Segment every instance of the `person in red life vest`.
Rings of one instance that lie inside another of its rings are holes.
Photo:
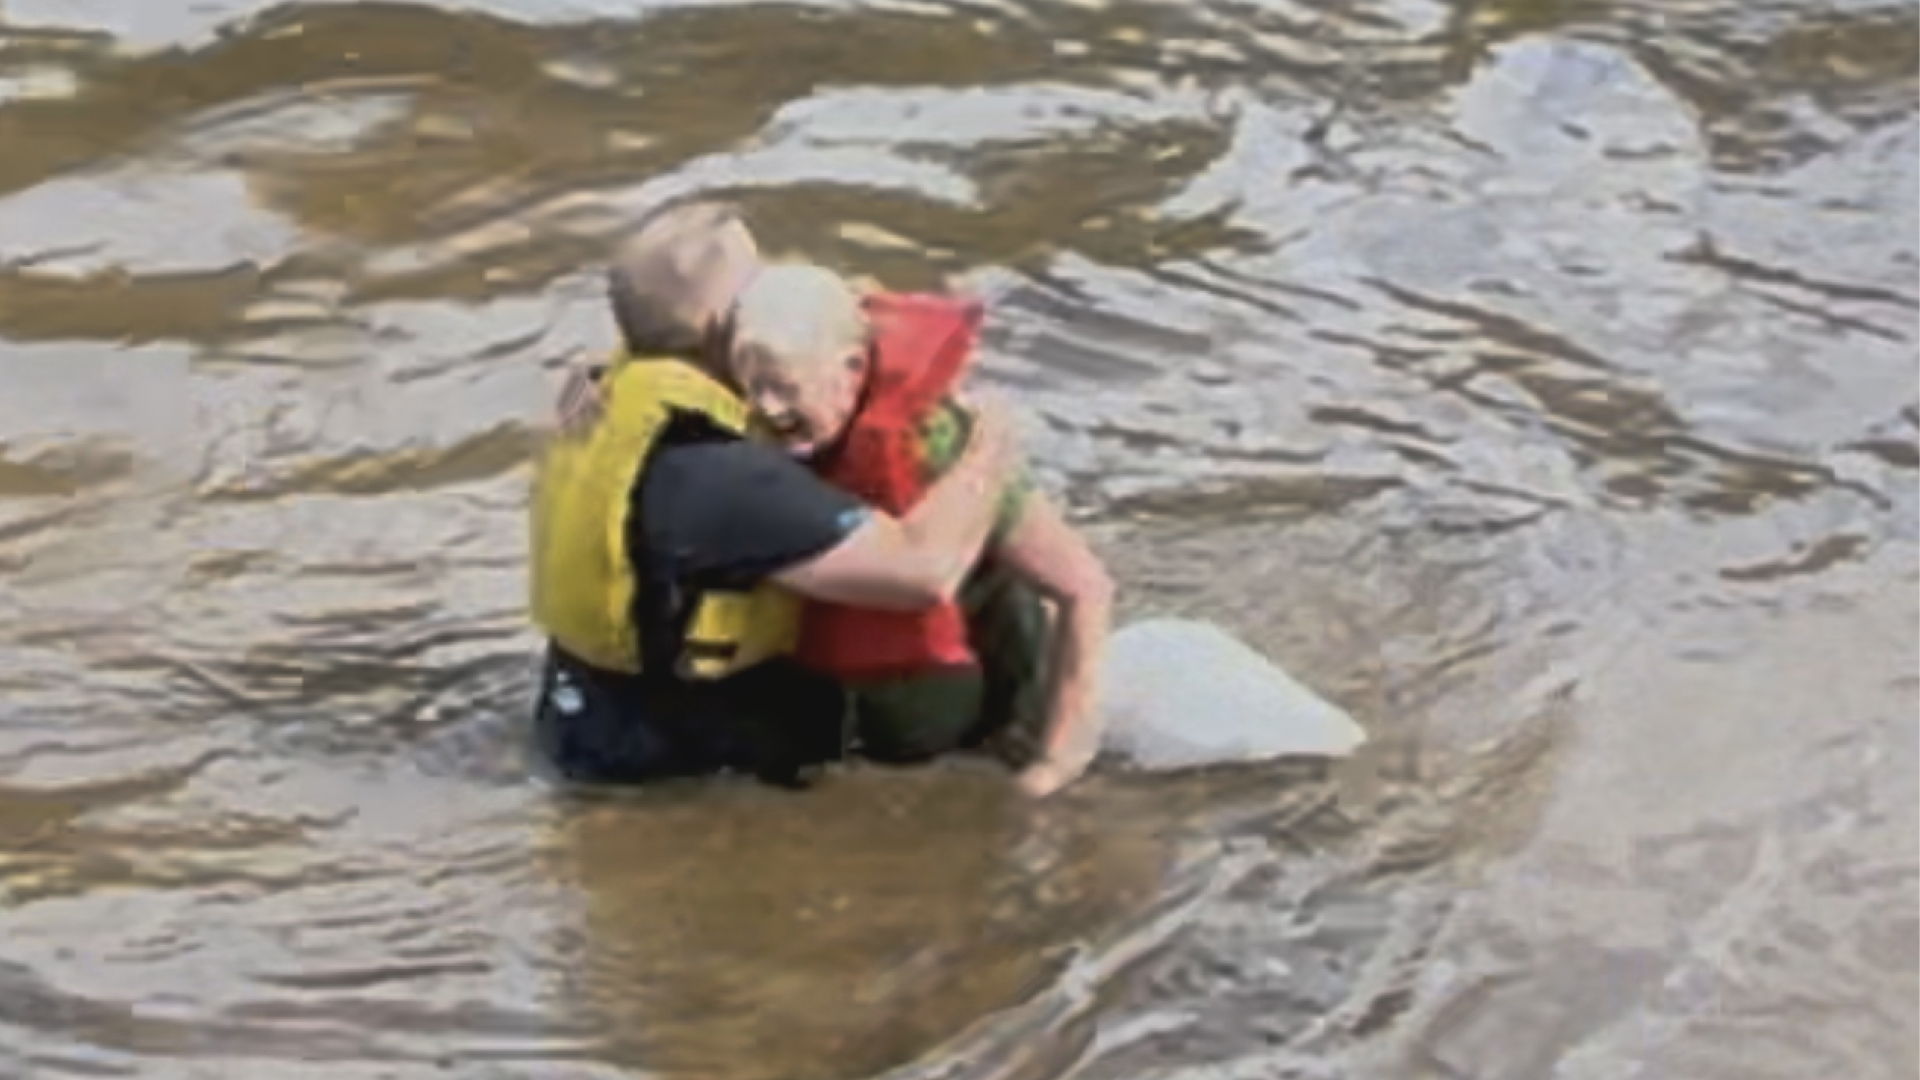
[[[1077,779],[1099,749],[1094,704],[1100,658],[1111,627],[1113,586],[1097,555],[1022,473],[1000,495],[999,516],[978,563],[953,596],[927,610],[860,608],[817,593],[803,608],[796,657],[802,664],[840,680],[849,692],[857,747],[868,758],[904,762],[992,744],[1021,763],[1020,785],[1034,795],[1045,795]],[[770,436],[831,484],[886,513],[905,513],[944,474],[967,441],[972,417],[956,390],[972,357],[982,313],[977,304],[934,294],[859,293],[832,271],[804,264],[768,263],[739,294],[732,311],[730,361],[734,381]]]

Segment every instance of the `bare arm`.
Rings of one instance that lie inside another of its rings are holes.
[[[1029,496],[1017,524],[995,550],[1008,567],[1032,582],[1057,605],[1058,623],[1050,638],[1052,679],[1048,689],[1046,726],[1041,736],[1039,759],[1022,774],[1021,785],[1034,795],[1044,795],[1075,780],[1091,761],[1099,746],[1099,719],[1094,710],[1100,664],[1111,628],[1114,585],[1098,557],[1053,504],[1037,492]]]
[[[905,611],[921,610],[953,598],[964,576],[977,560],[991,528],[999,492],[1005,482],[1013,455],[1010,421],[999,405],[982,405],[974,437],[954,465],[907,514],[897,518],[874,512],[841,543],[812,559],[776,573],[774,579],[794,591],[813,598],[856,606]]]

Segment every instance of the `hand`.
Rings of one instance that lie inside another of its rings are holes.
[[[1028,796],[1037,799],[1043,799],[1074,782],[1084,773],[1093,756],[1087,754],[1084,758],[1066,759],[1055,757],[1043,757],[1030,764],[1017,775],[1016,784]]]
[[[1019,444],[1016,418],[1010,405],[996,394],[980,394],[976,392],[961,398],[959,403],[972,415],[972,429],[966,451],[986,456],[991,471],[997,475],[1012,471],[1018,459]]]
[[[604,397],[599,381],[604,372],[604,368],[576,363],[568,366],[564,380],[556,401],[556,421],[559,431],[566,436],[577,436],[595,424],[604,412]]]

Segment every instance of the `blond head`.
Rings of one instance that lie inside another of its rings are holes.
[[[841,361],[863,349],[868,329],[859,294],[840,276],[822,267],[799,263],[768,263],[737,298],[732,315],[735,353],[752,352],[785,370]]]
[[[839,275],[820,267],[795,262],[766,265],[740,294],[733,309],[731,363],[733,379],[775,436],[797,453],[807,456],[838,437],[855,407],[864,375],[869,328],[859,293]]]

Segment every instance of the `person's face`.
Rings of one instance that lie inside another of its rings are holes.
[[[733,376],[766,433],[794,457],[808,459],[840,437],[857,406],[865,370],[864,351],[854,351],[840,356],[812,358],[797,362],[775,357],[752,346],[732,350]]]

